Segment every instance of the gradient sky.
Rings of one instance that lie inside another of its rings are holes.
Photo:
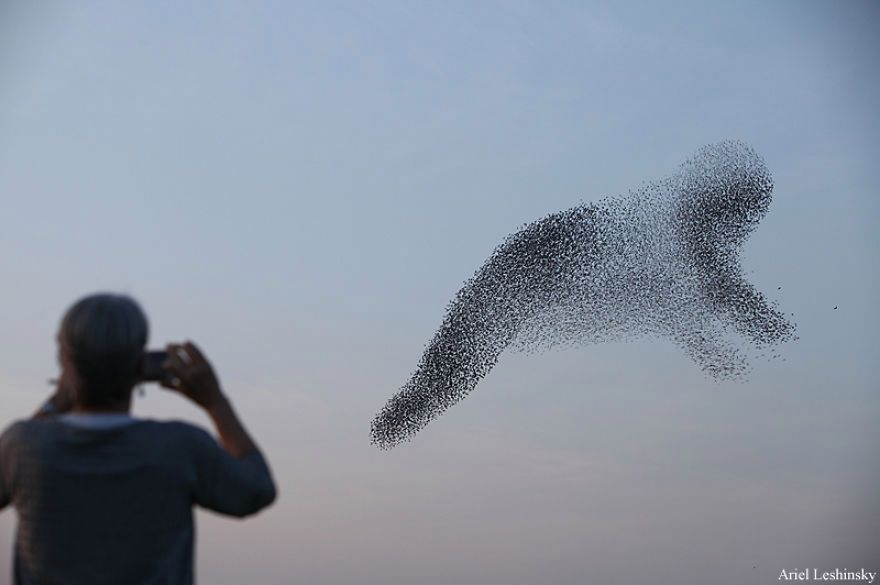
[[[198,574],[204,584],[517,585],[771,583],[783,568],[880,568],[880,416],[878,330],[878,212],[880,5],[876,2],[476,2],[5,2],[0,3],[0,351],[1,426],[32,412],[49,392],[46,379],[57,374],[53,338],[62,312],[78,297],[97,290],[125,291],[139,299],[152,320],[151,345],[190,337],[202,346],[273,468],[281,495],[272,509],[243,522],[198,512]],[[668,341],[649,339],[525,355],[508,352],[475,392],[404,445],[385,453],[368,444],[370,419],[411,374],[449,299],[506,235],[525,222],[668,175],[701,145],[729,138],[746,140],[763,156],[777,183],[771,210],[742,253],[751,280],[796,321],[800,340],[781,346],[782,359],[758,363],[746,383],[715,382]],[[183,399],[151,386],[133,408],[138,416],[209,422]],[[15,516],[11,508],[0,514],[0,575],[9,575]]]

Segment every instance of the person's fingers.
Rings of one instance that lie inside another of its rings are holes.
[[[180,391],[182,388],[182,383],[179,377],[172,375],[159,380],[160,386],[174,390]]]
[[[207,359],[201,351],[193,342],[189,340],[185,342],[184,347],[189,355],[193,362],[200,362],[207,363]]]
[[[174,355],[180,358],[184,364],[190,365],[193,360],[185,345],[177,345],[175,348]]]
[[[167,361],[170,362],[171,367],[178,372],[182,372],[188,364],[185,362],[180,353],[181,347],[175,344],[169,344]]]
[[[180,347],[180,345],[175,343],[168,343],[166,346],[166,360],[171,360],[171,358],[178,355],[177,351]]]
[[[177,344],[168,344],[167,349],[168,355],[166,360],[163,364],[163,368],[168,374],[165,386],[172,389],[180,391],[185,391],[187,382],[191,383],[193,378],[198,373],[193,368],[191,364],[185,362],[181,355],[182,347]]]
[[[166,371],[170,371],[174,368],[174,364],[170,358],[171,351],[170,350],[170,344],[166,349],[166,353],[165,358],[161,364],[162,369]]]
[[[180,343],[170,343],[166,345],[166,350],[169,355],[175,355],[182,358],[186,361],[189,357],[184,344]]]
[[[191,340],[184,343],[183,348],[187,353],[191,361],[187,369],[187,373],[188,379],[205,381],[214,375],[210,364],[195,344]]]

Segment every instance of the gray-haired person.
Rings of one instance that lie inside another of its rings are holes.
[[[193,505],[197,505],[226,515],[245,517],[272,504],[277,494],[269,467],[225,396],[212,367],[194,343],[169,344],[164,386],[185,396],[204,409],[215,424],[221,443],[199,427],[184,422],[138,419],[129,415],[132,391],[143,372],[149,325],[137,302],[123,295],[97,294],[79,300],[64,315],[57,338],[62,372],[56,391],[31,419],[14,422],[0,437],[0,510],[11,503],[18,513],[12,580],[18,585],[87,585],[190,584],[194,582],[193,556],[194,550]]]

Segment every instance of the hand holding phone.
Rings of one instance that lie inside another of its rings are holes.
[[[171,344],[167,346],[166,358],[162,365],[165,375],[160,382],[162,386],[179,392],[203,408],[208,409],[222,402],[225,398],[220,388],[219,381],[211,365],[196,345],[188,341],[183,344]]]

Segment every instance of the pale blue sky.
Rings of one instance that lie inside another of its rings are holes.
[[[53,336],[63,310],[80,295],[106,289],[132,293],[151,315],[153,345],[188,337],[201,343],[274,468],[282,496],[273,508],[244,524],[199,513],[199,573],[205,583],[413,584],[768,583],[785,567],[869,567],[880,548],[878,347],[879,155],[877,2],[470,3],[104,2],[52,3],[6,1],[0,7],[0,274],[3,283],[0,373],[3,426],[37,407],[55,370]],[[405,445],[386,453],[369,446],[369,421],[413,370],[449,299],[504,236],[526,221],[666,176],[701,145],[727,138],[744,139],[763,155],[776,181],[773,205],[742,255],[752,280],[798,322],[800,340],[781,347],[786,361],[759,362],[747,383],[715,383],[666,340],[604,345],[527,356],[507,353],[475,392]],[[208,421],[182,400],[151,387],[135,404],[136,415]],[[0,574],[8,574],[15,514],[0,513]]]

